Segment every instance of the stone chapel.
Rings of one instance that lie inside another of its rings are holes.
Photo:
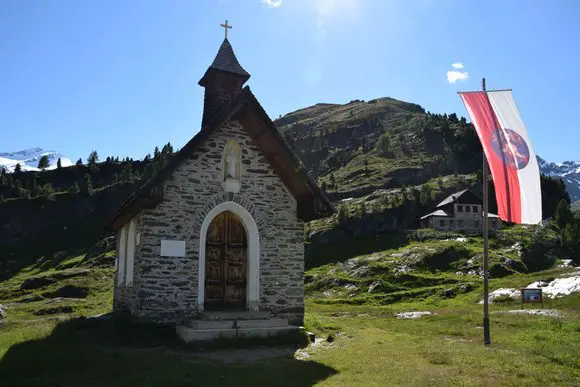
[[[311,178],[248,87],[243,85],[251,76],[240,65],[226,36],[214,60],[198,83],[205,91],[201,129],[158,173],[127,198],[109,219],[107,225],[117,232],[117,263],[113,311],[128,314],[137,320],[176,325],[181,336],[187,340],[214,337],[206,332],[229,333],[245,328],[248,332],[259,328],[286,327],[302,325],[304,315],[304,257],[303,230],[304,222],[329,216],[336,211],[324,193]]]

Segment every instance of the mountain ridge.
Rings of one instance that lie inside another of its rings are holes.
[[[72,161],[67,157],[58,151],[52,150],[45,151],[43,148],[35,147],[13,152],[0,152],[0,169],[4,169],[8,173],[14,172],[17,164],[20,164],[21,169],[24,171],[38,171],[41,169],[37,168],[38,162],[42,156],[47,156],[49,161],[49,165],[46,169],[50,170],[57,168],[58,159],[61,159],[61,166],[65,167],[73,165]]]
[[[564,182],[570,195],[572,203],[580,200],[580,161],[565,161],[561,163],[549,162],[538,156],[537,157],[541,172],[549,176],[556,177],[560,177]]]

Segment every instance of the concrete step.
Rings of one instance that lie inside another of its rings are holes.
[[[265,328],[288,327],[288,319],[273,318],[271,319],[236,320],[188,320],[184,325],[187,327],[195,329],[234,329],[235,325],[238,328]]]
[[[231,320],[263,320],[267,319],[271,317],[271,313],[264,311],[206,311],[204,312],[194,314],[196,315],[191,316],[190,320],[204,320],[208,321]]]
[[[180,338],[186,342],[201,341],[206,341],[218,339],[250,338],[254,337],[261,338],[271,337],[282,334],[292,332],[298,332],[304,328],[296,326],[261,328],[220,329],[196,329],[183,326],[177,326],[176,331]]]

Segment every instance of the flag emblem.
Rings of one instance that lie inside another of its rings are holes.
[[[503,220],[515,223],[536,224],[542,220],[542,207],[539,168],[533,148],[524,125],[510,90],[499,91],[465,92],[459,93],[472,120],[481,143],[493,178],[499,217]]]
[[[516,132],[510,129],[497,129],[492,133],[491,138],[492,146],[495,153],[501,160],[506,165],[511,168],[515,168],[519,170],[524,168],[528,165],[530,158],[529,148],[525,140]]]

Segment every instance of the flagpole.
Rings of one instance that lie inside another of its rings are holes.
[[[484,344],[488,347],[490,344],[490,335],[489,312],[489,300],[488,277],[488,200],[488,178],[489,172],[485,152],[483,152],[483,232],[483,272],[484,294],[483,304],[484,306],[483,314]],[[482,89],[485,94],[486,92],[486,82],[485,78],[482,78]]]

